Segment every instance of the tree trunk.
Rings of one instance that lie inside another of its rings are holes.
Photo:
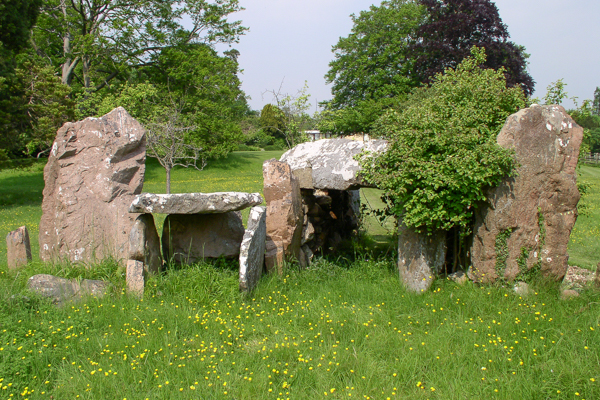
[[[170,180],[171,180],[170,177],[171,170],[170,168],[166,168],[166,193],[169,194],[170,194],[170,187],[171,189]]]

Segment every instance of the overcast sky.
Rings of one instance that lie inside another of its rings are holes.
[[[328,64],[333,58],[332,47],[342,37],[348,36],[353,25],[349,15],[367,9],[373,4],[379,5],[381,1],[359,0],[239,0],[245,10],[230,17],[241,20],[250,30],[234,47],[240,51],[239,63],[244,72],[241,76],[243,90],[251,97],[249,103],[252,108],[260,110],[264,104],[271,102],[273,96],[262,93],[268,90],[278,90],[283,80],[282,92],[293,94],[307,81],[312,104],[331,98],[330,86],[326,85],[324,76],[328,70]],[[593,97],[594,89],[600,85],[600,0],[495,0],[501,18],[507,26],[513,42],[525,46],[530,56],[529,71],[536,83],[534,96],[542,97],[550,83],[563,77],[569,96],[576,96],[581,100]],[[567,108],[574,105],[569,101],[564,104]]]

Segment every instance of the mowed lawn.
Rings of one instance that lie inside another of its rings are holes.
[[[5,258],[0,260],[0,398],[45,399],[531,399],[600,399],[600,292],[586,289],[577,299],[559,300],[559,286],[541,281],[531,283],[535,292],[525,298],[514,294],[510,285],[478,286],[470,283],[461,287],[448,280],[438,279],[431,290],[420,296],[405,292],[399,281],[393,255],[378,256],[367,251],[318,259],[306,270],[289,265],[283,275],[264,276],[257,290],[249,295],[239,294],[236,262],[201,263],[150,277],[143,300],[125,294],[123,268],[111,262],[89,268],[64,265],[45,265],[37,261],[18,273],[7,272]],[[228,157],[237,167],[216,163],[202,171],[175,170],[173,192],[242,190],[262,191],[261,162],[282,153],[239,153]],[[35,246],[43,181],[39,165],[27,170],[0,171],[0,224],[5,232],[27,223]],[[107,297],[56,307],[26,291],[27,278],[36,273],[51,273],[72,278],[98,278],[110,281],[114,287]],[[569,252],[597,245],[597,237],[585,238],[598,216],[590,206],[588,216],[579,218]],[[164,192],[164,171],[149,161],[145,191]],[[371,219],[369,231],[382,237],[393,228],[393,223],[380,227]],[[364,202],[378,208],[378,191],[365,190]],[[583,167],[580,174],[592,183],[597,182],[594,168]],[[580,251],[591,259],[598,253]],[[594,188],[586,201],[595,199]],[[4,242],[0,251],[5,256]]]

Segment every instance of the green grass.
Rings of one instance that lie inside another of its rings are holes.
[[[585,165],[580,167],[578,171],[578,182],[582,182],[590,185],[588,193],[583,198],[581,202],[585,208],[584,212],[578,218],[571,235],[568,247],[569,259],[569,264],[578,266],[584,268],[595,270],[598,263],[600,263],[600,167],[597,167]]]
[[[506,286],[479,287],[471,284],[461,287],[448,280],[435,280],[433,289],[420,296],[407,293],[400,284],[393,257],[378,257],[361,252],[351,255],[340,253],[334,259],[319,259],[305,271],[289,265],[283,276],[266,276],[250,296],[239,294],[237,265],[221,261],[190,266],[150,278],[143,301],[124,294],[124,270],[111,260],[89,269],[80,266],[50,265],[35,261],[17,273],[7,271],[5,258],[0,260],[0,398],[59,399],[313,399],[317,398],[426,399],[600,399],[600,291],[586,290],[577,298],[561,302],[558,285],[534,281],[535,294],[523,299]],[[261,160],[276,157],[278,153],[232,153],[235,168],[226,163],[213,165],[203,171],[175,170],[173,191],[261,191]],[[0,171],[0,222],[5,232],[27,223],[35,246],[42,187],[40,163],[26,170]],[[27,278],[37,273],[48,273],[71,278],[105,279],[114,285],[109,297],[56,307],[26,290]],[[579,217],[570,247],[571,254],[597,244],[597,209],[592,206],[588,217]],[[164,172],[149,160],[145,191],[164,192]],[[394,222],[380,226],[368,219],[369,232],[382,240]],[[378,190],[363,190],[363,199],[376,208],[380,206]],[[598,185],[597,169],[581,168],[582,178]],[[585,200],[597,205],[597,189]]]
[[[385,260],[330,261],[321,259],[307,270],[287,269],[284,276],[266,276],[251,297],[238,294],[236,268],[218,268],[208,264],[196,265],[151,279],[144,300],[133,299],[117,290],[109,299],[94,299],[58,308],[32,296],[22,288],[28,275],[45,270],[32,267],[18,277],[0,273],[0,286],[29,297],[10,298],[6,289],[0,295],[0,388],[1,397],[82,399],[270,399],[361,398],[384,399],[598,399],[600,395],[598,292],[586,291],[580,298],[559,302],[557,286],[544,287],[529,298],[520,298],[504,287],[457,286],[449,281],[436,281],[434,289],[421,296],[406,293],[399,283],[393,263]],[[119,274],[106,272],[108,279]]]

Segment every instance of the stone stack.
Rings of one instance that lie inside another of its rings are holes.
[[[232,258],[240,256],[240,247],[245,232],[239,210],[257,205],[262,203],[262,196],[258,193],[219,192],[209,193],[158,194],[147,193],[136,196],[130,205],[129,213],[142,213],[137,219],[130,234],[130,248],[127,277],[129,290],[139,296],[143,291],[143,286],[147,275],[158,272],[164,262],[185,263],[193,263],[203,259],[223,257]],[[164,222],[161,240],[159,241],[152,213],[169,214]],[[260,258],[260,248],[256,252],[255,259]],[[264,248],[261,255],[264,259]]]

